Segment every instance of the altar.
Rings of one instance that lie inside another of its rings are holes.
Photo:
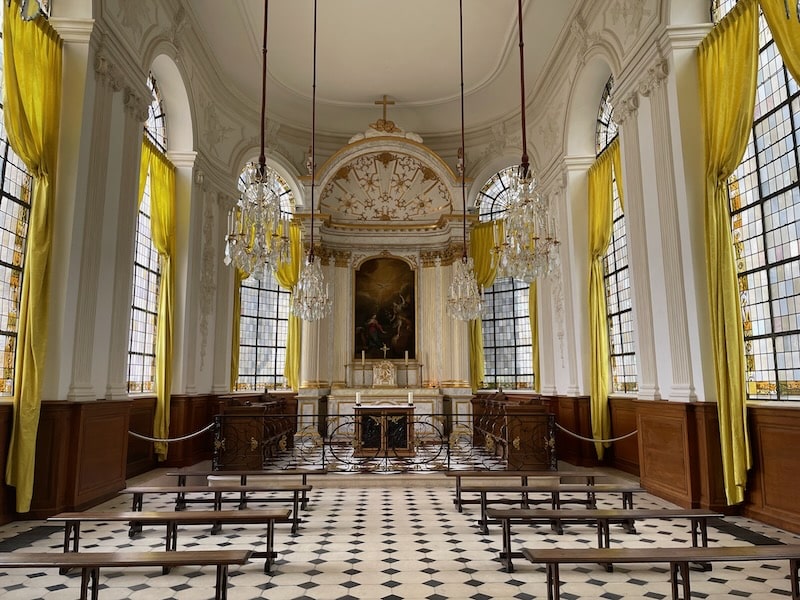
[[[354,456],[363,457],[388,455],[405,457],[414,455],[414,405],[385,405],[375,404],[373,405],[356,405],[355,410],[355,417]]]

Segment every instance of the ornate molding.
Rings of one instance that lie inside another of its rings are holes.
[[[216,243],[214,209],[212,202],[205,202],[203,216],[203,237],[201,257],[200,296],[200,331],[201,335],[200,354],[200,371],[204,368],[205,358],[208,340],[208,324],[215,300],[216,280]],[[198,169],[195,176],[202,175],[202,171]]]
[[[666,59],[661,58],[651,67],[648,70],[643,81],[639,83],[638,90],[644,97],[649,97],[651,93],[660,87],[667,78],[669,74],[669,64]]]
[[[143,99],[129,87],[126,87],[124,91],[124,104],[126,112],[133,118],[142,124],[146,122],[148,117],[148,111],[149,103]]]
[[[120,91],[123,86],[119,70],[107,54],[101,48],[96,51],[94,59],[94,64],[95,78],[97,82],[110,88],[115,92]]]
[[[639,97],[638,93],[634,91],[620,101],[614,111],[614,116],[618,124],[622,125],[631,117],[636,117],[638,113],[639,103]]]
[[[582,17],[578,16],[570,25],[570,33],[575,41],[576,51],[578,62],[578,68],[582,67],[585,63],[589,50],[600,41],[601,37],[597,32],[589,32]]]
[[[611,22],[621,24],[624,28],[624,32],[627,39],[633,39],[639,34],[644,16],[648,15],[652,12],[645,9],[646,0],[616,0],[607,13],[611,16]]]

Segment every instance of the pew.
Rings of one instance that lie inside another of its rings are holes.
[[[276,522],[290,522],[291,509],[275,509],[264,510],[208,511],[127,512],[123,511],[100,511],[66,512],[50,517],[47,521],[64,521],[65,529],[63,548],[65,553],[79,552],[81,523],[86,521],[101,522],[131,522],[150,525],[165,525],[165,550],[170,553],[177,550],[178,525],[231,524],[251,524],[266,525],[266,552],[252,552],[254,558],[265,558],[264,572],[269,574],[273,559],[276,555],[274,551],[274,527]],[[164,573],[168,572],[170,566],[165,566]]]
[[[563,479],[581,479],[587,485],[594,485],[597,478],[606,478],[610,477],[606,472],[595,469],[585,469],[581,470],[522,470],[516,471],[494,470],[450,470],[445,473],[447,477],[455,478],[455,496],[453,502],[459,512],[463,512],[463,506],[469,504],[480,504],[480,498],[467,499],[462,496],[462,479],[481,479],[494,480],[492,485],[497,485],[496,480],[504,478],[519,480],[521,486],[527,486],[532,479],[540,480],[549,478],[556,479],[563,483]]]
[[[97,600],[99,572],[100,568],[156,567],[169,568],[188,565],[207,566],[213,565],[217,567],[215,600],[227,599],[227,584],[228,566],[233,565],[243,565],[250,559],[251,550],[225,550],[199,550],[172,552],[133,551],[117,552],[73,552],[65,553],[43,552],[14,552],[0,553],[0,570],[15,568],[57,568],[61,571],[72,569],[81,569],[81,583],[80,600],[87,600],[90,591],[92,600]]]
[[[549,503],[552,509],[559,509],[564,504],[582,504],[591,509],[597,509],[596,498],[597,494],[620,494],[622,509],[633,509],[633,493],[643,493],[645,490],[639,486],[624,484],[606,484],[584,485],[553,483],[554,484],[538,483],[531,485],[464,486],[462,486],[462,493],[476,492],[480,497],[480,518],[478,523],[482,533],[488,533],[488,524],[487,511],[489,504],[520,504],[522,508],[529,508],[531,504]],[[585,492],[586,498],[574,498],[562,499],[561,494],[576,494]],[[521,494],[519,498],[497,497],[490,498],[489,494],[517,494]],[[632,523],[625,523],[628,533],[635,533]],[[533,494],[546,494],[546,498],[534,499],[529,496]]]
[[[292,533],[296,533],[299,528],[300,519],[299,515],[300,495],[305,496],[311,490],[313,486],[287,482],[283,482],[266,485],[232,485],[221,482],[216,482],[211,485],[197,486],[176,485],[170,486],[136,486],[123,489],[120,494],[132,494],[132,511],[143,511],[143,499],[145,494],[175,494],[175,511],[183,510],[190,503],[201,503],[212,504],[214,511],[220,511],[224,502],[237,502],[239,510],[246,507],[247,501],[268,502],[284,502],[288,500],[292,503]],[[290,494],[289,498],[282,496],[258,497],[247,497],[252,493],[268,493],[271,492],[286,492]],[[225,493],[237,493],[237,498],[224,498]],[[131,537],[137,532],[132,524],[130,533]],[[203,496],[187,498],[187,494]],[[218,533],[219,528],[215,527],[211,533]]]
[[[800,545],[768,545],[721,547],[700,547],[684,548],[678,547],[660,548],[542,549],[523,548],[522,554],[526,559],[535,564],[545,563],[547,578],[547,599],[552,600],[560,599],[560,581],[559,568],[560,564],[611,563],[668,563],[670,567],[670,575],[673,600],[691,600],[690,579],[690,562],[702,562],[706,563],[761,560],[789,560],[789,576],[791,583],[791,596],[793,600],[800,600],[800,585],[798,579],[798,566],[800,562]]]
[[[692,539],[692,547],[708,547],[707,523],[709,518],[721,518],[722,514],[702,509],[560,509],[530,509],[513,508],[509,509],[488,509],[487,518],[499,521],[502,525],[502,550],[499,556],[508,573],[513,571],[512,558],[517,558],[523,555],[511,552],[511,523],[523,523],[530,524],[545,523],[550,524],[552,529],[558,533],[563,533],[562,524],[567,523],[575,523],[592,524],[596,527],[598,548],[605,549],[610,548],[610,523],[632,523],[636,520],[651,519],[689,519]]]

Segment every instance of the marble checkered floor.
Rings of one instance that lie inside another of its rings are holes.
[[[517,559],[515,573],[505,573],[496,557],[501,543],[499,527],[494,525],[488,535],[481,535],[476,526],[477,506],[468,506],[460,515],[453,506],[453,480],[437,474],[394,476],[355,475],[330,475],[313,478],[314,490],[299,533],[291,536],[288,525],[277,525],[275,538],[278,558],[271,575],[264,575],[262,559],[230,570],[228,599],[232,600],[265,599],[473,600],[546,598],[544,569]],[[180,567],[165,575],[154,569],[101,570],[99,598],[107,600],[190,600],[213,597],[214,568]],[[620,598],[657,600],[671,597],[667,566],[621,566],[608,573],[601,567],[562,567],[562,598],[573,600],[604,598],[611,600]],[[692,573],[693,598],[790,598],[789,566],[785,562],[717,564],[711,573]],[[14,569],[0,573],[2,600],[75,598],[79,595],[80,575],[61,576],[56,570]],[[130,540],[122,524],[86,524],[82,528],[82,549],[89,551],[163,549],[163,528],[145,528],[142,536]],[[206,527],[185,527],[179,532],[178,549],[263,548],[263,535],[256,526],[230,527],[213,536]],[[0,527],[0,550],[42,550],[61,552],[62,528],[38,521],[13,523]],[[691,544],[687,521],[641,521],[637,534],[627,534],[619,527],[612,528],[612,547]],[[727,518],[724,528],[709,527],[710,544],[730,545],[772,540],[798,543],[800,537],[744,518]],[[543,527],[516,527],[513,547],[593,547],[596,541],[594,528],[571,525],[560,536]],[[636,507],[670,506],[646,493],[636,498]],[[172,509],[166,497],[145,498],[145,509]],[[104,509],[128,509],[129,497],[119,497],[99,506]],[[618,498],[601,499],[601,506],[618,507]],[[132,484],[152,481],[152,476],[128,482]]]

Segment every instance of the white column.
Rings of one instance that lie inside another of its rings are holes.
[[[123,168],[115,194],[118,199],[118,206],[115,244],[116,250],[111,313],[111,327],[108,351],[109,362],[107,374],[106,399],[120,399],[127,398],[127,357],[130,327],[134,247],[138,207],[139,165],[141,153],[142,126],[147,116],[147,102],[129,90],[125,90],[125,120],[122,143],[123,147]]]
[[[92,375],[95,353],[94,348],[96,321],[98,310],[98,286],[102,251],[104,212],[106,201],[106,173],[117,170],[109,165],[112,160],[110,153],[110,142],[112,127],[112,108],[113,94],[121,88],[115,68],[105,54],[99,53],[95,57],[95,84],[91,110],[92,120],[86,174],[86,191],[81,220],[83,224],[82,244],[80,250],[80,268],[78,280],[74,335],[72,354],[72,375],[67,398],[72,401],[79,400],[96,400],[99,396],[92,383]]]
[[[664,261],[664,285],[666,296],[666,320],[669,325],[667,329],[672,367],[672,383],[669,393],[669,400],[693,401],[697,399],[692,380],[692,369],[689,353],[688,325],[685,298],[682,249],[680,239],[676,198],[675,166],[673,158],[672,135],[665,81],[669,74],[669,66],[666,60],[662,59],[648,70],[647,78],[640,86],[641,93],[650,99],[655,163],[655,173],[660,227],[661,255],[669,258]]]
[[[570,396],[589,394],[589,348],[588,297],[589,266],[588,251],[588,171],[596,157],[591,156],[565,156],[565,188],[566,192],[561,230],[563,235],[561,256],[565,322],[566,366],[556,368],[558,389]]]
[[[628,250],[629,272],[631,283],[635,345],[636,350],[638,398],[654,400],[660,398],[653,326],[652,298],[650,284],[650,269],[647,242],[648,238],[645,217],[645,195],[642,183],[642,168],[638,119],[639,98],[638,93],[634,92],[624,98],[615,109],[615,116],[620,126],[620,136],[623,172],[616,176],[622,182]]]
[[[213,380],[211,392],[215,394],[222,394],[230,392],[231,370],[232,312],[234,267],[224,265],[222,251],[216,260],[218,273],[216,291],[216,310],[213,361]],[[226,234],[226,218],[235,200],[223,194],[217,193],[217,210],[216,235],[218,239],[223,240]]]

